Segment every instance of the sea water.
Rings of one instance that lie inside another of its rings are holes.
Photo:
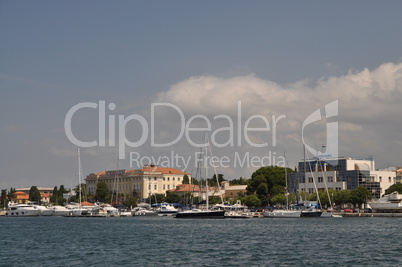
[[[177,219],[170,217],[136,217],[108,218],[22,217],[16,218],[0,217],[0,266],[7,266],[174,266],[178,265],[187,266],[402,266],[402,218],[305,218],[289,219],[271,218],[249,219]]]

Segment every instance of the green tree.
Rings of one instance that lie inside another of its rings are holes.
[[[103,181],[101,181],[97,183],[96,191],[95,196],[95,200],[101,202],[105,203],[107,198],[109,194],[108,188],[107,184]]]
[[[40,192],[37,187],[38,186],[31,186],[29,193],[29,199],[30,201],[40,203],[41,201],[41,196]]]
[[[58,199],[58,190],[56,185],[53,190],[52,195],[50,198],[50,202],[54,204],[58,204],[57,197]]]
[[[249,180],[250,179],[246,179],[242,177],[238,178],[240,179],[236,179],[229,181],[230,186],[231,185],[247,185]]]
[[[86,184],[80,184],[82,185],[77,185],[74,189],[74,190],[76,194],[74,198],[70,198],[70,202],[79,202],[80,192],[81,194],[81,201],[87,201],[86,194],[85,195],[86,189]],[[81,186],[81,191],[80,189]]]
[[[340,205],[342,206],[346,204],[350,203],[351,196],[350,195],[350,190],[342,190],[340,191],[336,191],[336,193],[334,195],[333,200],[336,205]]]
[[[2,189],[1,192],[1,197],[0,195],[1,202],[1,206],[2,208],[7,207],[8,202],[7,197],[7,189]]]
[[[329,191],[319,191],[319,195],[322,207],[330,207],[331,205],[329,197],[331,198],[331,202],[333,203],[334,202],[333,197],[332,197],[335,192],[335,190],[331,189],[327,190]]]
[[[65,189],[64,185],[60,185],[59,190],[57,192],[58,196],[61,197],[59,196],[63,197],[63,194],[67,193],[69,191]]]
[[[255,195],[248,195],[242,199],[242,203],[247,206],[250,207],[257,207],[261,206],[262,203],[260,199]]]
[[[11,200],[15,198],[15,192],[16,192],[15,188],[10,188],[10,189],[8,193],[8,199]]]
[[[172,203],[178,203],[180,202],[180,198],[178,194],[179,193],[173,192],[171,192],[167,191],[166,198],[165,197],[165,202]]]
[[[180,203],[184,205],[188,205],[192,203],[193,199],[193,195],[192,192],[185,192],[182,196],[179,202]]]
[[[197,179],[193,177],[191,177],[191,184],[198,185],[200,184],[198,179]]]
[[[385,194],[390,194],[396,191],[397,192],[400,194],[402,194],[402,184],[395,184],[389,187],[389,188],[385,190]]]
[[[285,194],[277,194],[273,196],[270,200],[271,204],[276,205],[280,204],[281,205],[286,205],[286,198]]]
[[[165,201],[165,196],[162,194],[153,194],[147,199],[147,203],[151,203],[152,204],[157,203],[161,203]]]
[[[268,204],[268,197],[272,198],[274,195],[285,193],[285,187],[286,183],[285,178],[285,168],[277,166],[266,166],[262,167],[253,173],[251,179],[248,183],[247,190],[248,195],[256,194],[261,201],[263,206]],[[293,170],[289,168],[286,168],[287,173],[293,172]]]
[[[366,187],[361,186],[356,189],[351,191],[351,203],[358,206],[360,209],[361,205],[365,203],[372,198],[372,196],[370,192]]]
[[[122,203],[127,207],[136,207],[137,205],[137,201],[139,200],[135,197],[132,196],[130,197]]]
[[[189,178],[187,174],[186,173],[183,177],[183,184],[189,184]]]
[[[218,204],[222,203],[221,198],[217,196],[212,196],[210,197],[209,198],[209,204],[214,205],[214,204]]]

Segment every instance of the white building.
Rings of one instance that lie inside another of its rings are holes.
[[[374,198],[380,198],[390,186],[396,183],[396,172],[388,170],[375,170],[375,161],[371,158],[366,159],[346,158],[339,158],[335,159],[315,159],[304,162],[299,162],[298,172],[290,174],[290,184],[289,186],[290,192],[304,192],[313,193],[316,189],[321,190],[331,189],[340,190],[348,189],[353,190],[360,186],[368,187]]]

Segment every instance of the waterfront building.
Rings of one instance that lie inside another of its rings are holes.
[[[348,189],[353,190],[361,186],[366,187],[372,194],[373,198],[380,198],[390,186],[396,183],[396,171],[386,170],[376,170],[373,158],[349,158],[321,159],[316,158],[305,162],[301,161],[298,165],[297,172],[289,174],[289,192],[294,193],[301,192],[314,193],[316,189],[321,190],[331,189],[340,190]]]
[[[29,193],[31,188],[29,187],[24,187],[22,188],[16,188],[16,193],[15,191],[16,198],[14,201],[20,204],[23,203],[27,203],[29,200]],[[53,192],[53,188],[45,187],[37,187],[41,195],[41,203],[46,205],[50,203],[50,198]]]
[[[228,181],[222,181],[220,187],[209,187],[208,194],[209,197],[220,197],[237,198],[240,194],[244,194],[248,191],[246,189],[247,185],[235,185],[231,186]],[[176,186],[176,188],[169,191],[169,192],[173,192],[177,193],[181,198],[186,193],[191,193],[195,197],[199,197],[203,200],[206,200],[206,188],[201,188],[197,185],[189,184],[181,184]]]
[[[396,172],[396,182],[397,184],[401,184],[402,182],[402,168],[400,167],[399,167]]]
[[[173,168],[160,167],[156,165],[145,165],[142,169],[132,170],[115,170],[103,171],[96,174],[92,173],[85,178],[87,193],[95,195],[98,182],[103,181],[106,183],[111,194],[119,194],[129,196],[133,195],[139,197],[139,199],[144,200],[153,194],[162,194],[166,195],[166,191],[176,188],[176,185],[182,184],[184,175],[187,175],[191,181],[191,177],[190,174],[180,170]]]
[[[14,197],[14,198],[11,199],[11,201],[17,204],[25,204],[29,202],[29,194],[19,190],[13,193]]]
[[[242,194],[245,195],[247,191],[247,189],[246,191],[247,185],[230,185],[229,181],[224,181],[221,183],[222,189],[224,192],[224,197],[235,198],[240,197],[238,196]]]

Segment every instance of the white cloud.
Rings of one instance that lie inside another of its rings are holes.
[[[350,71],[345,75],[337,77],[322,78],[312,85],[307,81],[303,80],[292,84],[282,85],[257,77],[253,74],[228,78],[209,76],[192,77],[172,85],[168,91],[158,94],[157,101],[171,103],[179,106],[187,118],[195,114],[202,114],[212,119],[214,115],[225,114],[229,116],[236,122],[237,116],[237,103],[241,100],[242,110],[242,122],[255,113],[267,117],[272,126],[271,115],[287,115],[286,119],[279,123],[278,143],[288,147],[293,145],[295,154],[297,149],[301,151],[301,124],[310,113],[320,108],[323,116],[325,105],[335,100],[339,100],[339,115],[337,119],[339,121],[340,149],[342,155],[359,156],[367,156],[376,152],[378,161],[387,161],[386,157],[393,157],[393,164],[402,164],[402,159],[397,159],[398,151],[378,151],[381,143],[388,142],[394,142],[398,140],[387,140],[388,131],[402,130],[402,124],[399,119],[401,112],[400,104],[402,99],[402,63],[386,63],[373,70]],[[325,120],[311,128],[310,142],[317,142],[317,146],[325,141]],[[252,138],[261,142],[267,137],[256,133]],[[243,142],[243,146],[237,149],[243,151],[251,148]],[[211,126],[215,129],[223,126],[217,122]],[[265,151],[254,149],[254,153],[262,155]],[[300,159],[295,155],[295,161]]]

